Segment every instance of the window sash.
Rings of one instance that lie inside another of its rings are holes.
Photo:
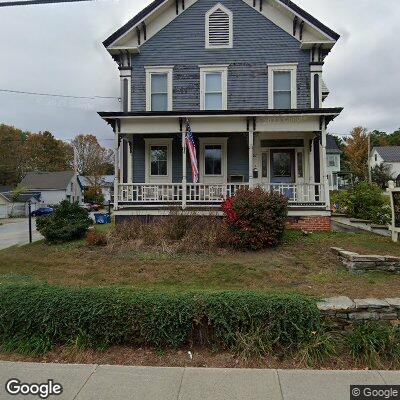
[[[205,90],[204,97],[205,95],[204,104],[206,110],[222,110],[223,106],[223,91],[222,87],[223,83],[222,81],[223,79],[222,72],[210,72],[204,74],[204,84]],[[215,89],[212,88],[210,83],[211,79],[218,76],[219,82],[213,82],[217,84]]]
[[[150,95],[151,111],[168,111],[168,73],[161,73],[155,72],[150,74],[150,83],[151,91]],[[158,78],[156,77],[161,77],[165,80],[162,82],[158,82],[156,83],[154,78]]]
[[[204,145],[204,174],[207,176],[222,176],[222,145]]]
[[[150,145],[150,176],[168,176],[168,146],[162,145]]]
[[[292,76],[292,72],[287,70],[277,70],[273,72],[273,92],[274,108],[279,108],[288,109],[292,107],[292,89],[291,84]],[[284,76],[289,79],[280,79],[280,83],[278,76]]]

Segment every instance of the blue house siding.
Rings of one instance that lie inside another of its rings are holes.
[[[230,175],[243,175],[248,181],[248,144],[247,139],[244,134],[236,134],[220,135],[228,138],[227,147],[227,167],[228,181]],[[133,156],[132,170],[133,183],[145,183],[145,138],[166,138],[172,136],[164,135],[153,135],[149,136],[141,135],[133,135]],[[182,159],[181,136],[174,135],[172,145],[172,183],[180,183],[182,180]],[[192,175],[189,154],[187,157],[187,182],[192,182]],[[198,153],[198,158],[200,158],[198,137],[215,137],[215,135],[201,134],[196,134],[196,146]]]
[[[205,13],[216,4],[217,0],[199,0],[140,47],[140,54],[132,55],[132,111],[145,111],[145,66],[173,65],[173,109],[183,111],[200,110],[200,64],[228,64],[228,109],[259,109],[268,108],[268,84],[267,63],[298,63],[297,82],[297,108],[310,108],[310,71],[309,67],[310,55],[309,50],[301,50],[298,41],[241,0],[224,0],[218,1],[233,12],[233,49],[205,49]]]

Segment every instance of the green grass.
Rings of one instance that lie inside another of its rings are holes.
[[[388,292],[393,297],[400,297],[400,276],[387,273],[369,273],[359,276],[349,273],[334,253],[329,248],[333,246],[365,254],[378,254],[400,256],[400,246],[389,239],[368,233],[353,234],[345,233],[322,233],[305,235],[301,233],[288,231],[285,236],[284,242],[279,248],[256,252],[240,252],[224,250],[202,254],[169,254],[156,251],[140,251],[129,247],[88,247],[84,240],[58,245],[49,246],[43,241],[20,247],[14,247],[0,251],[0,283],[19,282],[46,282],[55,284],[79,286],[125,286],[141,288],[145,287],[173,291],[200,290],[212,291],[224,289],[247,290],[266,292],[292,292],[303,293],[321,297],[340,295],[346,295],[354,297],[387,297]],[[98,225],[95,229],[105,232],[112,229],[112,225]]]

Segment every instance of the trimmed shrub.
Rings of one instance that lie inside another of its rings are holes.
[[[224,213],[227,226],[227,241],[231,246],[238,247],[243,249],[256,250],[264,248],[277,246],[282,240],[287,216],[288,200],[283,196],[274,192],[267,192],[258,187],[253,189],[246,188],[240,189],[236,192],[234,196],[225,200],[222,205],[222,209]]]
[[[211,344],[236,350],[240,348],[244,337],[259,332],[258,339],[259,346],[264,349],[299,348],[312,339],[312,333],[320,329],[320,314],[314,301],[306,297],[298,295],[269,295],[253,293],[228,292],[216,293],[178,293],[136,292],[130,289],[102,288],[84,288],[78,289],[45,285],[0,285],[0,344],[9,350],[38,349],[45,350],[56,344],[79,344],[88,347],[96,348],[119,344],[138,346],[147,345],[158,347],[178,347],[192,343],[197,344]]]
[[[362,182],[350,189],[345,191],[338,191],[332,195],[331,202],[337,206],[339,211],[343,212],[350,217],[369,220],[379,224],[385,224],[389,223],[391,216],[391,212],[390,207],[381,190],[378,186],[370,184],[366,182]]]
[[[60,243],[74,240],[84,238],[88,229],[93,223],[89,216],[88,212],[76,203],[70,203],[67,201],[62,201],[56,208],[54,213],[47,216],[38,217],[36,223],[37,229],[45,238],[50,243]]]

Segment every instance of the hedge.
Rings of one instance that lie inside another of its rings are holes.
[[[186,293],[160,293],[152,291],[135,291],[131,289],[109,288],[73,288],[39,284],[35,285],[0,285],[0,343],[3,347],[11,343],[32,343],[35,349],[43,346],[45,350],[56,344],[67,344],[78,343],[94,348],[119,344],[136,346],[147,345],[157,347],[178,347],[189,344],[209,344],[231,348],[238,346],[238,337],[253,332],[263,332],[263,337],[270,345],[288,348],[296,348],[308,342],[321,327],[320,314],[313,299],[298,295],[261,294],[250,292]]]

